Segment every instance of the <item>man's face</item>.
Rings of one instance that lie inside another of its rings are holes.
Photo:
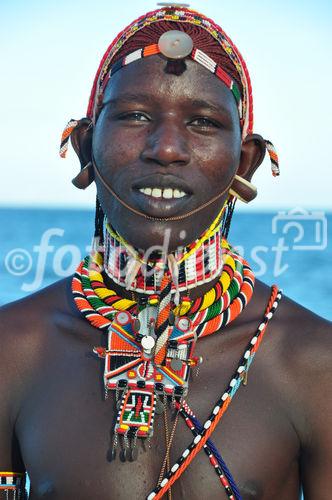
[[[166,61],[159,56],[152,56],[131,64],[117,72],[111,79],[104,96],[104,106],[98,119],[93,136],[93,154],[101,174],[119,196],[132,207],[150,216],[164,218],[185,214],[204,204],[228,186],[238,167],[241,149],[241,134],[237,106],[231,91],[209,71],[193,61],[186,60],[187,69],[179,76],[165,73]],[[170,250],[194,240],[206,229],[221,208],[227,193],[216,202],[192,216],[179,221],[151,221],[129,211],[111,196],[101,184],[97,182],[98,192],[105,214],[115,229],[133,245],[144,250],[155,244],[162,244],[164,231],[171,229]]]

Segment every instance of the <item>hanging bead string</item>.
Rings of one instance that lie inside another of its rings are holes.
[[[223,222],[221,230],[223,236],[227,241],[230,228],[232,218],[237,198],[232,196],[227,200],[227,209],[226,216]]]
[[[216,447],[209,438],[203,448],[209,459],[209,460],[226,491],[226,492],[230,499],[242,500],[242,498],[235,482],[227,466]],[[176,406],[179,410],[180,414],[184,419],[186,424],[192,432],[194,436],[198,435],[204,428],[192,411],[187,402],[183,400],[182,405],[176,402]]]
[[[170,466],[170,452],[172,444],[174,439],[177,426],[179,418],[179,410],[176,413],[170,436],[169,433],[167,415],[167,404],[168,403],[164,402],[164,420],[165,432],[166,448],[164,460],[161,469],[158,481],[158,485],[160,484],[163,478],[165,471],[167,465],[168,469]],[[171,500],[171,487],[168,491],[169,494],[168,499]]]
[[[272,142],[268,140],[265,140],[266,147],[271,161],[272,174],[274,177],[280,175],[279,161],[277,153],[275,148]]]
[[[165,274],[162,280],[160,294],[158,310],[156,322],[156,326],[155,331],[157,338],[154,359],[156,365],[161,365],[166,355],[167,348],[167,344],[171,331],[169,327],[169,322],[171,307],[171,279]]]
[[[198,434],[184,451],[181,456],[164,477],[161,483],[148,495],[147,500],[159,500],[181,475],[187,468],[198,453],[206,443],[229,406],[234,396],[241,385],[263,338],[267,325],[278,306],[281,296],[281,291],[279,291],[277,286],[273,285],[271,295],[265,313],[264,317],[255,334],[252,338],[247,347],[234,376],[229,383],[228,388],[219,399],[208,419],[204,423],[202,432]]]
[[[79,121],[74,119],[70,119],[67,124],[61,135],[60,149],[59,151],[60,157],[65,158],[68,150],[69,140],[70,136],[74,129],[78,126],[79,122]]]

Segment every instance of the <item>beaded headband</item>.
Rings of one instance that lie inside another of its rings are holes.
[[[187,8],[166,7],[148,13],[140,17],[129,25],[118,35],[105,52],[94,80],[86,116],[95,122],[102,102],[105,89],[110,76],[110,72],[114,74],[113,61],[116,55],[127,41],[141,29],[154,23],[162,21],[166,21],[191,24],[207,31],[219,44],[228,55],[238,73],[243,89],[243,95],[241,100],[238,87],[228,74],[200,49],[193,49],[190,55],[192,59],[200,63],[212,72],[228,86],[238,102],[242,128],[243,139],[253,131],[253,112],[252,89],[249,74],[245,62],[235,45],[219,26],[210,19],[195,11]],[[158,43],[153,46],[144,47],[134,55],[130,54],[124,58],[132,56],[137,58],[145,57],[150,50],[155,51],[157,45],[159,50],[156,54],[162,52]],[[125,63],[121,60],[114,64],[118,71]]]
[[[214,60],[201,50],[193,47],[193,42],[189,35],[181,31],[175,30],[171,30],[163,34],[160,38],[158,44],[153,44],[149,45],[144,48],[136,50],[127,55],[115,63],[111,68],[106,78],[104,79],[102,87],[104,91],[107,85],[112,76],[123,67],[142,58],[158,54],[162,54],[171,59],[181,59],[188,56],[203,66],[218,77],[231,91],[237,103],[240,117],[242,120],[242,103],[240,91],[237,85],[227,73]]]

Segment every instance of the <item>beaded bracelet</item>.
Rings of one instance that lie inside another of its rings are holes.
[[[18,472],[10,472],[4,471],[0,473],[0,492],[4,492],[6,500],[12,499],[15,500],[23,500],[27,499],[25,486],[26,480],[26,474]]]

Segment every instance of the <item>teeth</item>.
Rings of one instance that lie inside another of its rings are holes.
[[[186,194],[186,193],[180,190],[176,189],[166,188],[162,190],[163,189],[157,188],[142,188],[138,190],[143,194],[157,198],[159,198],[163,197],[164,199],[181,198],[187,195]]]
[[[163,190],[163,198],[169,199],[173,198],[173,190],[169,188]]]
[[[142,188],[144,189],[140,189],[140,193],[141,192],[146,195],[151,195],[152,193],[152,189],[150,188]]]
[[[152,196],[158,198],[162,197],[162,190],[158,188],[153,188],[152,191]]]
[[[175,189],[173,193],[174,198],[180,198],[186,195],[185,194],[184,192],[177,189]]]

